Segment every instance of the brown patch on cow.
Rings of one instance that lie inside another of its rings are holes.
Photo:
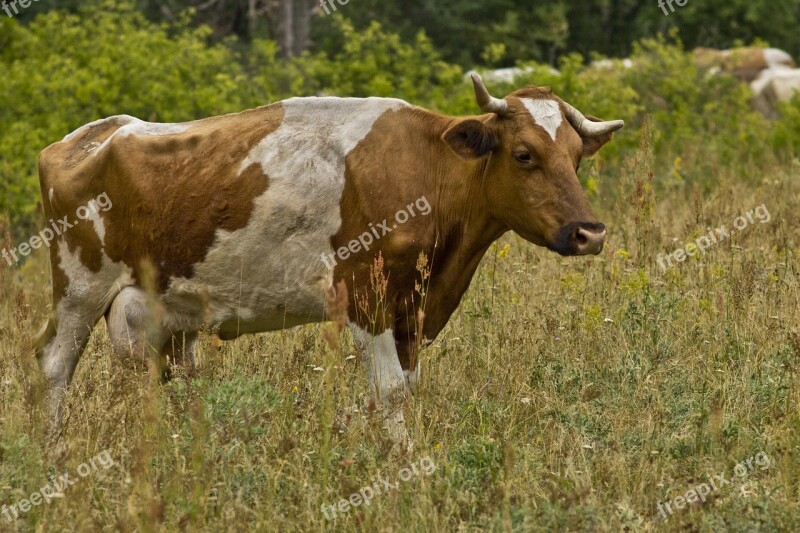
[[[246,153],[239,160],[229,162],[222,169],[213,162],[205,170],[203,161],[177,163],[171,156],[157,158],[150,163],[158,175],[175,176],[174,180],[139,183],[134,198],[126,198],[124,211],[118,213],[110,212],[111,227],[106,252],[113,261],[123,261],[136,270],[142,260],[149,260],[156,266],[158,291],[165,292],[172,277],[192,278],[194,271],[194,265],[202,261],[213,244],[218,230],[234,231],[244,228],[250,219],[256,198],[266,191],[269,181],[258,163],[251,165],[238,175],[239,166]],[[195,176],[200,182],[194,185],[187,182]],[[183,150],[178,149],[175,153],[182,155]]]
[[[142,264],[155,265],[158,291],[165,292],[172,277],[192,277],[195,265],[203,260],[214,242],[217,230],[235,231],[246,227],[252,214],[255,199],[268,189],[269,179],[258,164],[252,164],[239,175],[241,164],[255,145],[280,126],[283,118],[283,106],[274,105],[240,113],[196,121],[184,133],[164,135],[131,135],[113,138],[96,156],[86,152],[90,147],[92,152],[116,130],[101,124],[93,126],[69,141],[57,143],[44,151],[40,160],[40,177],[46,213],[54,219],[69,216],[73,221],[77,209],[103,193],[107,194],[114,206],[111,210],[99,213],[106,227],[105,248],[101,244],[90,221],[83,221],[64,235],[71,251],[80,246],[82,263],[93,272],[100,271],[103,252],[114,262],[122,262],[132,268],[137,282],[143,277]],[[64,294],[66,279],[58,266],[57,245],[51,251],[55,294]],[[48,190],[54,188],[53,206],[48,199]]]
[[[400,361],[404,369],[412,368],[417,343],[425,339],[434,339],[443,328],[465,292],[488,246],[506,230],[488,215],[481,187],[483,163],[465,161],[452,152],[442,139],[442,134],[454,123],[451,119],[416,109],[404,109],[397,112],[387,112],[375,122],[371,131],[347,157],[345,184],[340,206],[343,223],[338,233],[331,238],[332,247],[337,250],[378,224],[386,220],[389,227],[393,226],[397,212],[424,195],[434,209],[428,216],[417,215],[374,242],[369,251],[361,251],[339,262],[334,269],[334,283],[344,279],[353,298],[349,300],[349,317],[367,331],[371,329],[371,321],[383,314],[393,325]],[[416,287],[420,277],[417,267],[420,252],[425,254],[430,262],[431,273],[422,332],[416,331],[417,317],[423,301]],[[378,309],[371,268],[379,254],[388,283],[382,309]],[[375,164],[375,153],[383,155],[380,165]],[[366,311],[358,306],[364,302],[369,306]]]

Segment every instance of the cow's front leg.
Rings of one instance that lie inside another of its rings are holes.
[[[404,419],[403,410],[408,393],[405,376],[399,360],[393,331],[388,329],[382,333],[375,335],[364,330],[357,325],[351,324],[351,329],[355,342],[361,351],[368,370],[368,375],[373,396],[378,399],[385,410],[385,421],[384,425],[393,441],[409,449],[412,447]]]
[[[398,343],[398,356],[404,376],[408,390],[416,396],[420,378],[420,369],[419,352],[421,348],[428,344],[419,346],[412,341]],[[409,337],[401,332],[399,338]]]

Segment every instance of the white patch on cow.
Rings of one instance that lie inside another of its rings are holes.
[[[57,243],[60,268],[64,273],[68,281],[67,292],[61,303],[68,301],[72,302],[80,301],[94,309],[99,309],[102,314],[122,287],[133,284],[132,270],[127,265],[112,262],[109,257],[103,254],[100,272],[93,272],[86,267],[80,259],[81,247],[76,247],[75,251],[71,252],[65,240],[61,239]],[[100,294],[95,294],[98,289],[104,291]]]
[[[794,63],[792,57],[786,52],[782,50],[774,48],[768,48],[763,51],[765,61],[769,68],[792,68]]]
[[[408,106],[406,102],[397,99],[371,98],[364,99],[325,97],[321,98],[293,98],[282,102],[285,114],[282,124],[278,131],[272,133],[254,147],[242,163],[239,170],[240,174],[253,163],[260,163],[265,172],[269,172],[276,163],[282,166],[287,165],[287,147],[280,143],[285,138],[302,141],[304,149],[312,148],[328,159],[346,156],[371,130],[373,123],[386,111]],[[300,150],[290,150],[292,155],[288,159],[293,169],[306,171],[308,161],[314,160]],[[341,163],[343,171],[344,161],[342,157]]]
[[[94,209],[90,209],[87,216],[87,220],[91,221],[94,227],[95,231],[98,236],[101,243],[101,246],[105,247],[105,229],[104,222],[102,218],[98,212]],[[96,202],[92,207],[97,208]]]
[[[761,71],[757,77],[751,82],[750,81],[750,86],[752,91],[756,97],[760,95],[764,88],[769,82],[775,73],[775,69],[766,69]]]
[[[128,115],[118,115],[94,121],[83,126],[82,126],[64,137],[62,141],[69,141],[85,131],[97,125],[108,122],[116,123],[119,125],[123,125],[138,121],[136,118]]]
[[[188,130],[192,125],[192,123],[151,123],[130,117],[133,121],[123,125],[112,134],[100,145],[95,149],[88,150],[94,157],[113,141],[112,140],[117,137],[126,137],[131,135],[150,136],[162,136],[180,134]]]
[[[342,223],[340,204],[345,181],[346,157],[371,130],[376,120],[384,114],[410,106],[401,100],[387,99],[294,98],[281,103],[284,113],[282,124],[256,145],[239,166],[240,173],[253,164],[259,164],[269,179],[268,189],[254,203],[254,210],[247,227],[233,232],[218,230],[215,242],[203,262],[195,265],[193,279],[174,278],[164,300],[168,309],[186,309],[204,293],[208,294],[210,322],[220,324],[223,337],[245,333],[279,329],[320,320],[325,312],[325,290],[332,284],[332,276],[322,259],[322,254],[332,254],[330,238],[338,232]]]
[[[64,240],[58,240],[59,266],[68,279],[67,298],[72,297],[81,299],[88,295],[92,277],[92,273],[84,266],[80,260],[80,247],[76,248],[74,253],[70,252],[69,248]]]
[[[521,100],[533,118],[535,123],[545,129],[545,130],[555,142],[557,132],[563,121],[563,117],[561,111],[557,102],[549,99],[535,99],[523,98]]]
[[[54,198],[54,189],[52,188],[50,188],[48,192],[48,198],[51,206]]]

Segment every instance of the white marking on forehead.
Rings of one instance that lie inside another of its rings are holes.
[[[564,120],[561,111],[557,102],[549,99],[535,99],[523,98],[521,100],[533,118],[535,123],[545,129],[555,142],[557,131]]]

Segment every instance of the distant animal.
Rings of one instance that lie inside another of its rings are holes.
[[[636,65],[635,61],[629,58],[625,58],[621,59],[600,59],[593,61],[589,64],[589,68],[592,68],[602,70],[612,70],[620,67],[623,69],[631,69]]]
[[[148,123],[124,114],[86,124],[40,154],[39,171],[44,210],[48,219],[62,219],[101,194],[108,195],[114,207],[62,233],[50,250],[53,314],[38,336],[36,357],[47,380],[55,428],[59,428],[63,396],[96,323],[105,317],[114,350],[122,356],[191,360],[200,328],[211,327],[223,340],[330,319],[333,313],[326,303],[347,292],[345,319],[367,366],[372,392],[381,403],[387,429],[394,440],[409,443],[403,416],[404,399],[415,390],[420,370],[418,350],[437,337],[458,305],[488,247],[508,231],[565,256],[600,253],[607,229],[594,215],[576,175],[581,159],[597,152],[623,124],[622,120],[604,121],[583,114],[547,89],[527,87],[501,99],[490,96],[478,74],[472,76],[481,116],[449,117],[391,98],[294,98],[240,113],[177,124]],[[396,217],[422,197],[430,207],[428,216]],[[425,298],[418,293],[424,281]]]
[[[800,69],[772,68],[763,71],[750,85],[754,95],[753,100],[753,107],[768,118],[775,119],[780,117],[778,103],[787,102],[800,92]]]
[[[728,73],[747,83],[752,83],[765,69],[784,68],[795,68],[796,64],[790,54],[782,50],[775,48],[742,47],[730,50],[719,50],[708,48],[697,48],[694,52],[697,63],[701,68]]]
[[[521,68],[519,67],[508,67],[510,68],[505,68],[483,71],[481,72],[481,76],[486,82],[491,84],[502,83],[513,83],[515,79],[533,71],[532,67]],[[467,73],[465,77],[469,78],[471,77],[471,73]]]
[[[483,70],[479,74],[484,81],[490,84],[497,84],[499,83],[512,84],[520,78],[527,75],[530,75],[537,70],[530,65],[525,67],[513,67],[490,70]],[[561,74],[558,70],[551,67],[544,67],[550,74],[557,75]],[[464,75],[465,81],[470,81],[473,71]]]

